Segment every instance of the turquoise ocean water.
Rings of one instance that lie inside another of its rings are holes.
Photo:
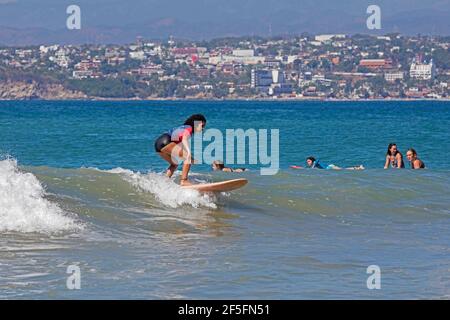
[[[0,102],[0,298],[78,299],[109,298],[167,299],[172,298],[240,298],[244,299],[359,298],[450,298],[450,102],[88,102]],[[249,179],[249,185],[237,192],[218,195],[203,195],[182,190],[172,181],[160,176],[166,165],[153,151],[154,139],[164,131],[183,122],[191,114],[202,112],[207,117],[209,129],[280,129],[280,172],[274,176],[260,176],[257,164],[248,167],[252,170],[243,174],[213,173],[207,165],[193,166],[193,178],[199,181],[213,181],[241,177]],[[383,170],[386,146],[395,141],[403,153],[413,146],[427,165],[427,171]],[[306,156],[314,155],[323,162],[344,166],[363,165],[368,169],[361,171],[290,170],[289,165],[303,165]],[[69,265],[79,265],[82,277],[80,290],[66,289],[67,269]],[[367,290],[368,265],[377,265],[381,268],[382,290]]]

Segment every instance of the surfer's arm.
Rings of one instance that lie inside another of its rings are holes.
[[[390,161],[390,157],[388,156],[386,156],[386,161],[384,167],[384,169],[388,169],[389,167]]]
[[[185,135],[184,137],[183,135],[182,144],[181,142],[183,149],[183,158],[186,160],[184,161],[188,161],[191,163],[197,163],[195,159],[192,156],[190,147],[189,140],[190,135]]]

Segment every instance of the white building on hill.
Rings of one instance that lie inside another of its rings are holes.
[[[414,60],[410,68],[410,76],[412,79],[423,80],[432,80],[434,79],[436,75],[436,71],[435,66],[433,60],[431,60],[429,64],[421,63],[416,62],[416,60]]]

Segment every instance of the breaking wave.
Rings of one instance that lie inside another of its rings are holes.
[[[117,168],[108,171],[109,173],[118,174],[126,181],[134,187],[142,192],[147,192],[152,194],[159,202],[168,207],[175,208],[187,205],[195,208],[204,207],[216,209],[215,198],[213,195],[207,194],[201,194],[194,190],[185,190],[168,178],[159,174],[151,172],[145,174],[121,168]]]
[[[48,233],[80,229],[82,227],[56,204],[48,200],[44,189],[38,179],[31,173],[22,172],[17,165],[17,161],[13,159],[8,159],[4,160],[0,160],[0,232],[18,232],[29,233],[33,232]]]

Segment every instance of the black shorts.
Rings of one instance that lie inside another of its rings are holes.
[[[161,152],[161,150],[172,142],[171,140],[171,136],[167,133],[160,136],[160,137],[156,139],[155,144],[155,149],[157,153]]]

